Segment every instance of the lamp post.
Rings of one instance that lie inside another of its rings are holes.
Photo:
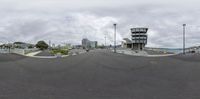
[[[105,35],[105,48],[106,46],[106,33]]]
[[[183,24],[183,54],[185,54],[185,30],[186,24]]]
[[[114,25],[114,53],[116,53],[116,26],[117,24],[116,23],[112,25]]]

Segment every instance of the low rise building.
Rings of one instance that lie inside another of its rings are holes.
[[[124,38],[122,42],[122,47],[125,48],[132,48],[132,41],[130,39],[126,38]]]
[[[21,42],[14,42],[13,45],[14,48],[25,49],[34,48],[35,46],[35,45],[27,43]]]

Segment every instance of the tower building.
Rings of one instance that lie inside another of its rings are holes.
[[[144,48],[147,43],[147,34],[148,28],[131,28],[131,32],[132,44],[131,48],[134,50],[143,50]]]

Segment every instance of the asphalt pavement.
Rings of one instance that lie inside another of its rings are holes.
[[[193,57],[192,56],[183,58],[180,56],[164,57],[154,58],[130,56],[126,55],[113,53],[109,51],[101,50],[94,51],[78,55],[64,58],[48,59],[43,59],[31,58],[17,55],[13,54],[0,54],[0,99],[200,99],[200,60],[196,59],[195,61],[191,61]]]
[[[56,56],[53,54],[49,52],[51,51],[47,50],[43,50],[45,51],[42,51],[39,53],[34,56]]]

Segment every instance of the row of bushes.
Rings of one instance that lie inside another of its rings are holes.
[[[52,49],[51,53],[55,55],[55,54],[59,54],[59,53],[63,55],[68,55],[68,52],[70,52],[66,49]]]

